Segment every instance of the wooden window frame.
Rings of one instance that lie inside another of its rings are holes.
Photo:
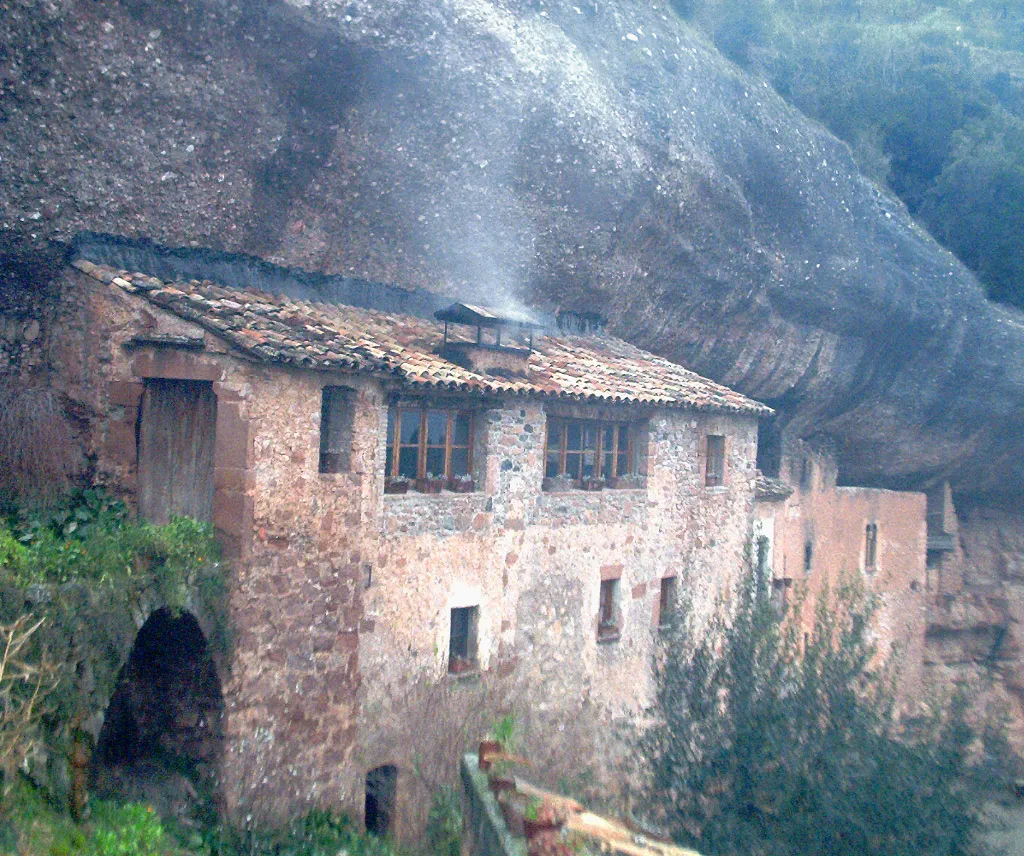
[[[595,457],[595,469],[599,475],[587,477],[600,478],[609,482],[620,476],[635,476],[640,473],[636,454],[636,423],[596,419],[582,419],[554,416],[549,418],[545,433],[543,471],[546,478],[549,455],[552,451],[552,438],[551,423],[558,423],[558,476],[569,476],[577,486],[583,481],[583,463],[585,454],[592,452]],[[569,425],[579,426],[581,442],[578,450],[568,448]],[[579,467],[576,473],[567,473],[567,460],[569,455],[579,455]],[[588,449],[584,443],[585,432],[589,428],[596,432],[596,442],[593,449]],[[605,433],[609,428],[613,431],[610,452],[605,449]],[[624,453],[627,463],[627,472],[619,473],[619,459]],[[619,451],[621,431],[626,431],[626,448],[625,453]],[[605,454],[610,454],[611,473],[605,473]]]
[[[427,475],[427,448],[440,448],[439,444],[428,445],[428,420],[430,412],[445,412],[446,424],[444,450],[444,472],[433,474],[448,479],[463,473],[454,474],[450,471],[452,451],[465,449],[467,453],[467,475],[473,476],[474,448],[476,436],[476,413],[468,408],[455,406],[439,406],[427,404],[396,404],[389,407],[388,418],[392,423],[392,432],[387,441],[387,448],[392,450],[390,465],[385,474],[388,478],[399,478],[400,453],[403,448],[417,448],[417,466],[416,479],[424,479]],[[417,444],[402,444],[401,439],[402,412],[416,412],[420,415]],[[462,413],[469,419],[469,435],[467,445],[453,443],[455,417]]]
[[[727,451],[726,436],[721,434],[708,434],[705,438],[705,454],[704,483],[706,487],[723,487],[726,482],[726,463]]]

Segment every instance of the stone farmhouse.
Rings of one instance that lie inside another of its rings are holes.
[[[315,303],[202,281],[170,283],[79,259],[63,275],[60,316],[51,323],[46,342],[66,396],[90,414],[87,441],[98,479],[127,496],[144,517],[159,522],[181,513],[212,521],[231,559],[230,617],[235,639],[229,661],[216,663],[224,697],[221,715],[193,717],[181,727],[212,728],[221,744],[220,779],[227,808],[248,813],[257,802],[284,811],[319,802],[344,807],[376,829],[401,827],[403,778],[421,751],[417,736],[429,729],[424,715],[395,704],[395,689],[426,679],[469,686],[483,675],[508,682],[518,700],[562,723],[588,717],[605,725],[637,715],[652,698],[651,665],[660,625],[684,588],[697,605],[709,606],[745,565],[754,510],[758,419],[770,409],[710,380],[610,336],[547,330],[527,316],[460,304],[426,318],[343,305]],[[118,739],[111,719],[99,743]]]

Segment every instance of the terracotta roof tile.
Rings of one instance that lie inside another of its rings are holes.
[[[206,329],[254,357],[267,362],[296,365],[322,370],[341,369],[390,374],[413,387],[440,388],[470,392],[538,395],[596,402],[648,403],[673,407],[763,415],[771,412],[768,407],[660,357],[609,336],[535,335],[526,377],[509,379],[476,373],[439,356],[444,327],[437,321],[338,304],[322,304],[249,290],[227,288],[209,281],[166,283],[144,274],[119,271],[80,259],[71,263],[79,270],[103,282],[112,283]]]

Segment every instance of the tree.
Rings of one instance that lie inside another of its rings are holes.
[[[656,722],[642,743],[651,774],[650,806],[675,839],[709,854],[868,856],[957,856],[969,853],[975,824],[965,772],[971,735],[964,718],[965,700],[959,696],[944,712],[911,722],[898,719],[891,682],[877,666],[869,635],[871,603],[855,586],[846,586],[834,597],[822,597],[803,652],[796,616],[777,617],[764,588],[751,584],[740,595],[734,616],[722,609],[699,637],[689,618],[671,633],[660,667]]]

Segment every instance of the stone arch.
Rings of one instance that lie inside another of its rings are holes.
[[[173,816],[186,823],[201,821],[220,808],[219,770],[223,753],[224,699],[218,672],[199,621],[191,612],[159,608],[153,611],[139,630],[129,656],[120,671],[99,735],[91,767],[91,786],[98,796],[151,803],[163,816]]]

